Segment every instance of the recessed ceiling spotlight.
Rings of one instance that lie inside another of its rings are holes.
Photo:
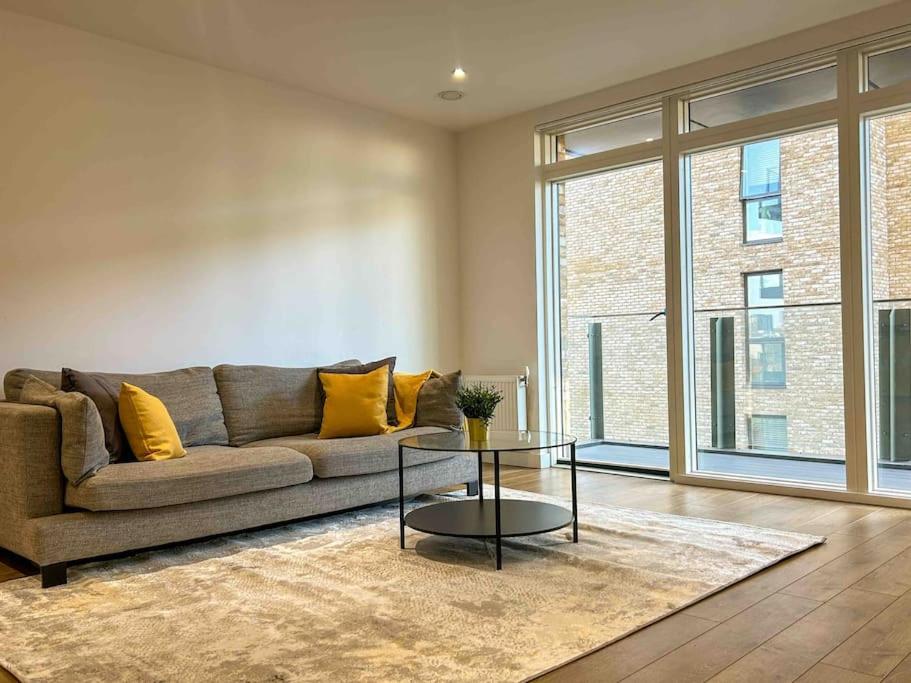
[[[654,138],[653,137],[649,137],[644,140],[647,142],[653,142],[654,140]]]
[[[451,73],[454,81],[460,82],[466,80],[467,74],[461,66],[456,66]]]
[[[457,90],[445,90],[437,93],[437,97],[443,100],[448,101],[454,101],[459,100],[463,98],[465,94],[463,91]]]

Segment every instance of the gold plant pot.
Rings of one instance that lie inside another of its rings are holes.
[[[489,440],[489,424],[480,418],[467,418],[469,437],[472,442],[481,442]]]

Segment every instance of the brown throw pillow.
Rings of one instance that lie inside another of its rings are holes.
[[[63,367],[61,375],[61,389],[66,392],[78,392],[89,397],[96,406],[103,426],[105,446],[112,463],[135,461],[118,416],[118,402],[120,387],[106,378]]]
[[[387,420],[389,425],[397,425],[395,406],[394,381],[393,377],[396,357],[390,357],[380,360],[365,364],[340,367],[335,366],[317,369],[319,374],[365,374],[375,370],[383,366],[388,366],[389,378],[388,399],[386,404]],[[323,391],[322,396],[322,402],[325,403],[325,394]]]
[[[456,405],[456,396],[461,384],[461,370],[446,374],[442,374],[435,372],[423,385],[418,395],[414,424],[415,427],[425,427],[430,426],[452,428],[461,428],[462,422],[462,414]]]

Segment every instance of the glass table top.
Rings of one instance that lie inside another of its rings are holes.
[[[522,431],[490,431],[488,441],[471,441],[467,432],[450,431],[446,432],[405,437],[399,441],[402,446],[413,449],[435,451],[458,451],[471,452],[514,451],[565,446],[575,443],[576,437],[570,435],[550,432]]]

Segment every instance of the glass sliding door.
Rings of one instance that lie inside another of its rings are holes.
[[[690,257],[691,369],[696,449],[690,466],[695,471],[741,478],[758,478],[842,488],[846,486],[840,266],[837,126],[694,153],[685,158],[683,178]]]
[[[668,467],[668,420],[665,297],[662,162],[650,162],[555,183],[559,240],[560,350],[563,428],[581,439],[576,455],[582,462],[638,470],[666,471]]]
[[[911,494],[911,111],[868,118],[865,125],[867,262],[870,323],[870,352],[867,362],[873,379],[870,395],[872,422],[870,439],[873,462],[873,490]]]

